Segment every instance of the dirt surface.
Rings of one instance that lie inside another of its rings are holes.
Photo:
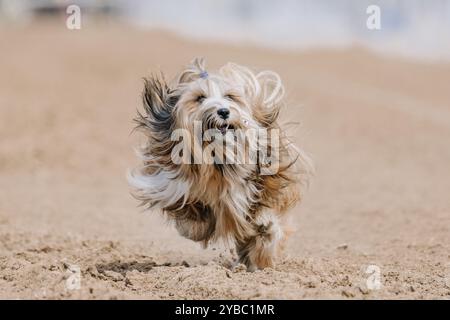
[[[377,56],[358,48],[339,51],[278,52],[262,49],[190,41],[162,32],[139,31],[123,26],[97,26],[69,32],[63,23],[0,29],[0,171],[0,298],[84,299],[123,298],[180,299],[224,298],[239,299],[355,298],[359,299],[400,298],[450,299],[450,65],[413,63],[397,59]],[[314,156],[317,173],[303,203],[293,210],[292,219],[297,231],[290,239],[286,254],[275,268],[249,273],[240,268],[229,268],[234,255],[221,245],[205,250],[181,237],[154,212],[141,212],[129,191],[124,173],[137,162],[132,149],[138,138],[130,134],[135,110],[139,107],[143,76],[162,70],[171,76],[195,56],[205,56],[212,68],[232,61],[260,69],[268,68],[279,72],[285,82],[290,103],[283,113],[284,119],[302,123],[291,131],[297,143]],[[81,272],[79,290],[77,284],[77,267]],[[381,287],[376,284],[378,270]]]

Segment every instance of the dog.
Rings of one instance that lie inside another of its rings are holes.
[[[138,154],[143,164],[129,172],[128,179],[134,196],[147,208],[159,208],[182,236],[200,243],[205,247],[210,243],[222,239],[236,247],[238,262],[246,265],[249,271],[273,266],[284,246],[285,241],[291,229],[285,213],[302,199],[304,187],[308,185],[313,168],[312,162],[305,152],[293,145],[278,122],[279,112],[284,103],[284,88],[278,74],[271,71],[254,72],[246,67],[231,63],[226,64],[215,73],[211,74],[206,70],[204,58],[196,58],[170,82],[166,81],[163,75],[154,75],[144,79],[144,89],[142,95],[144,112],[139,112],[135,118],[136,128],[145,135],[146,143],[138,148]],[[230,161],[238,153],[241,161]],[[224,150],[223,145],[228,141],[231,147]],[[251,136],[245,133],[252,130]]]

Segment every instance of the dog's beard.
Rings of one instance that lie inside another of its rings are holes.
[[[247,150],[246,145],[249,142],[245,140],[247,131],[250,127],[250,123],[254,124],[254,121],[248,121],[249,116],[245,114],[243,117],[238,109],[231,110],[231,116],[227,119],[223,119],[217,115],[217,111],[214,107],[203,112],[200,117],[202,124],[203,141],[202,144],[204,148],[208,146],[214,145],[215,157],[220,163],[218,164],[236,164],[236,159],[242,159],[238,157],[238,153],[243,153]]]
[[[243,147],[243,144],[239,143],[238,136],[239,132],[235,131],[235,126],[229,123],[218,121],[210,121],[210,123],[205,123],[203,128],[207,129],[203,133],[203,143],[202,141],[203,151],[202,149],[204,161],[206,157],[212,157],[214,160],[213,164],[218,165],[235,164],[236,158],[236,151]],[[203,163],[212,164],[208,160]]]

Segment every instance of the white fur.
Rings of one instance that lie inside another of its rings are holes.
[[[139,196],[150,198],[157,203],[158,207],[162,208],[176,204],[183,197],[183,202],[181,206],[185,204],[189,196],[189,190],[192,182],[177,178],[177,173],[163,170],[159,170],[156,174],[150,175],[144,175],[138,172],[128,171],[127,178],[130,185],[137,190],[141,190]]]

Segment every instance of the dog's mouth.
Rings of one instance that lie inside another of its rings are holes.
[[[216,128],[220,131],[222,135],[224,135],[230,130],[234,130],[235,128],[232,124],[224,123],[226,124],[218,125]]]
[[[226,135],[228,132],[237,130],[241,127],[239,123],[237,122],[219,119],[217,119],[213,117],[207,117],[203,122],[203,130],[210,130],[208,129],[218,130],[222,135]]]

